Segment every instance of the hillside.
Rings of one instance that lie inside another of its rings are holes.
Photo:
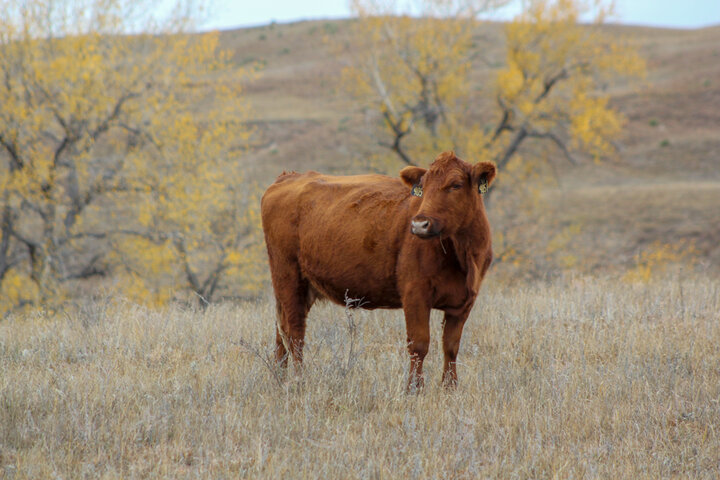
[[[692,30],[682,30],[605,26],[611,34],[627,36],[649,63],[647,80],[613,87],[612,103],[629,119],[616,158],[597,164],[586,158],[577,168],[559,158],[555,164],[557,182],[549,184],[543,199],[561,224],[580,224],[580,238],[572,244],[573,253],[583,259],[588,271],[631,267],[635,256],[655,244],[694,245],[698,267],[712,271],[720,264],[720,69],[720,27]],[[372,120],[345,93],[338,82],[343,67],[351,57],[337,55],[339,42],[347,42],[348,21],[314,21],[222,32],[222,44],[231,50],[238,65],[256,61],[262,66],[260,75],[243,87],[254,110],[255,137],[252,152],[246,158],[246,170],[265,187],[284,169],[311,170],[342,174],[368,170],[367,157],[383,150],[377,144],[377,133]],[[502,25],[489,23],[480,26],[475,36],[484,61],[475,63],[472,77],[479,90],[490,88],[495,73],[503,64]],[[479,95],[474,107],[481,118],[493,99]],[[502,225],[503,219],[493,215],[491,208],[490,215],[494,225]],[[502,194],[493,200],[502,203]]]

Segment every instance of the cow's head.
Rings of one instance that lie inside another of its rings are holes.
[[[452,152],[444,152],[438,156],[428,169],[417,167],[406,167],[400,173],[402,180],[409,188],[412,195],[421,197],[421,203],[417,214],[412,219],[410,228],[412,233],[424,239],[440,236],[452,236],[470,224],[484,209],[482,194],[486,192],[496,176],[496,166],[488,162],[482,162],[472,165],[460,159]]]

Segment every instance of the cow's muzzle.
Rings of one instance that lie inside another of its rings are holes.
[[[431,238],[439,235],[441,231],[440,222],[433,218],[422,215],[418,215],[411,220],[411,233],[423,239]]]

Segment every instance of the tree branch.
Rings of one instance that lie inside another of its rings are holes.
[[[29,248],[34,249],[38,249],[42,247],[40,243],[23,236],[14,229],[13,228],[10,232],[12,236],[16,238],[19,241],[24,244]]]
[[[110,127],[111,122],[116,119],[120,115],[123,106],[125,102],[133,98],[138,98],[140,94],[128,91],[119,98],[112,111],[97,127],[97,128],[90,133],[90,137],[95,140],[103,133],[107,131]]]
[[[186,277],[193,291],[199,294],[202,294],[202,291],[200,283],[196,275],[192,270],[189,264],[187,253],[184,243],[181,238],[176,238],[174,242],[177,249],[180,255],[180,258],[183,263],[183,267],[185,271]]]
[[[220,274],[228,267],[224,262],[227,255],[223,255],[219,261],[216,267],[210,274],[203,283],[202,292],[203,298],[207,303],[211,302],[214,293],[219,282]]]
[[[539,138],[544,138],[552,140],[561,150],[565,156],[568,161],[573,165],[577,165],[577,161],[575,159],[570,153],[567,147],[561,139],[554,134],[550,132],[544,133],[532,131],[528,133],[528,137]]]
[[[150,233],[127,229],[116,229],[114,230],[108,230],[104,232],[82,232],[74,234],[58,240],[58,245],[62,246],[72,241],[86,238],[99,239],[105,239],[115,235],[123,235],[139,237],[157,244],[161,241],[167,240],[170,236],[164,233],[158,233],[154,235]]]
[[[495,130],[493,135],[491,139],[486,146],[495,141],[500,135],[503,131],[511,129],[510,123],[511,113],[512,113],[510,108],[505,102],[499,94],[497,97],[497,101],[503,112],[501,120]]]
[[[534,102],[537,104],[545,98],[550,92],[557,82],[563,79],[567,78],[568,74],[566,69],[564,68],[555,75],[549,79],[543,82],[543,90],[536,98]]]
[[[407,129],[402,129],[399,123],[394,122],[388,110],[383,110],[383,115],[387,124],[392,129],[395,136],[393,143],[389,144],[384,142],[377,142],[382,146],[387,147],[396,152],[399,157],[408,165],[413,165],[415,164],[402,148],[401,143],[402,138],[406,136],[411,130],[412,123]]]
[[[12,142],[8,141],[1,133],[0,136],[0,145],[2,145],[8,153],[12,161],[11,164],[11,172],[13,171],[22,169],[24,167],[24,163],[21,158],[17,150],[17,146]]]
[[[108,274],[107,269],[98,267],[94,264],[101,258],[101,254],[97,254],[90,260],[86,266],[82,268],[82,270],[76,273],[65,275],[61,280],[85,279],[97,276],[104,276]]]
[[[7,271],[12,267],[13,262],[11,262],[8,254],[10,249],[10,239],[12,231],[12,213],[10,208],[5,200],[2,217],[0,221],[0,285]]]
[[[522,126],[516,133],[507,149],[497,158],[496,163],[499,170],[504,169],[507,164],[524,140],[528,135],[528,132],[525,126]]]

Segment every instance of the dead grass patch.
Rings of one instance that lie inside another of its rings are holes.
[[[720,463],[720,321],[720,283],[702,278],[657,281],[647,285],[626,285],[615,279],[580,278],[556,284],[502,288],[487,284],[466,328],[459,359],[460,388],[452,394],[441,390],[440,316],[433,316],[433,342],[427,363],[428,385],[424,393],[413,397],[402,393],[407,365],[402,314],[388,311],[355,312],[357,329],[352,362],[348,361],[349,332],[343,308],[321,305],[310,313],[306,368],[278,383],[257,353],[269,355],[273,337],[273,307],[267,302],[214,306],[205,313],[174,307],[154,311],[113,299],[87,302],[70,312],[7,318],[0,326],[0,473],[9,478],[263,477],[344,478],[549,478],[714,478]]]

